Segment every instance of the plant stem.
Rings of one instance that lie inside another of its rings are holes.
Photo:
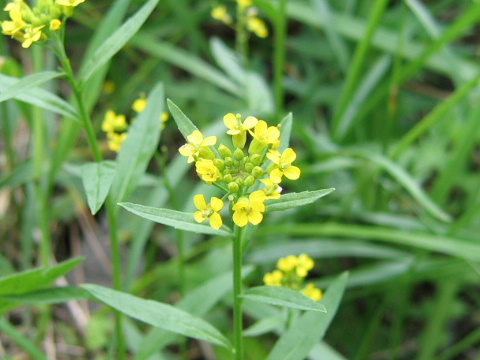
[[[236,37],[236,52],[240,55],[242,63],[245,67],[248,66],[248,34],[246,30],[246,15],[244,6],[237,2],[237,22],[235,27]]]
[[[242,292],[241,274],[242,258],[242,245],[244,234],[244,228],[237,227],[236,225],[234,230],[233,247],[233,279],[234,301],[234,335],[235,357],[236,360],[243,360],[243,349],[242,326],[242,298],[240,297]]]
[[[283,111],[284,96],[282,80],[283,71],[285,55],[286,20],[286,0],[279,0],[279,10],[275,25],[274,54],[274,88],[275,110],[275,116],[280,122]]]
[[[81,123],[85,131],[89,145],[92,151],[95,162],[102,162],[102,155],[98,144],[93,126],[85,105],[82,94],[82,90],[75,79],[69,60],[65,52],[62,40],[58,37],[53,37],[55,53],[58,57],[64,71],[66,75],[66,79],[72,90],[76,101]],[[121,266],[120,255],[117,232],[117,213],[115,210],[114,200],[108,195],[105,203],[105,207],[107,215],[112,261],[112,270],[113,276],[112,283],[114,290],[121,290],[120,277]],[[117,359],[123,360],[125,356],[125,346],[122,334],[122,321],[120,312],[114,310],[115,322],[115,335],[117,346]]]

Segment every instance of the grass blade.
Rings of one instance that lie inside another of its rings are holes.
[[[3,90],[0,94],[0,103],[9,99],[14,98],[30,89],[35,87],[55,78],[57,78],[65,74],[54,71],[43,71],[45,72],[36,73],[26,76],[20,79],[9,87]]]

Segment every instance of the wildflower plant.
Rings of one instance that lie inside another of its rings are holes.
[[[305,310],[324,312],[325,308],[317,302],[319,294],[308,285],[301,292],[278,286],[265,286],[253,288],[242,294],[241,268],[244,248],[249,241],[254,229],[263,222],[268,212],[288,209],[309,204],[330,193],[332,189],[283,194],[279,184],[286,180],[290,181],[298,179],[301,174],[300,168],[293,164],[296,159],[295,151],[288,147],[292,118],[290,114],[277,127],[251,115],[243,117],[239,114],[229,113],[223,116],[224,133],[229,141],[219,143],[217,135],[203,134],[173,102],[167,100],[170,112],[186,141],[179,149],[179,153],[186,158],[185,161],[194,165],[198,178],[206,184],[217,188],[219,195],[205,198],[204,194],[195,194],[192,200],[196,210],[192,213],[148,207],[143,205],[128,203],[120,204],[129,211],[151,220],[183,230],[232,238],[233,260],[234,318],[234,346],[235,358],[239,360],[243,358],[242,302],[244,298],[262,302]],[[304,278],[313,265],[312,260],[305,255],[301,255],[296,261],[296,265],[290,269],[299,280]],[[273,277],[280,275],[279,285],[289,272],[274,272]],[[289,266],[281,266],[285,269]]]

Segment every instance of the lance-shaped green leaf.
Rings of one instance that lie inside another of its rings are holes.
[[[65,75],[59,72],[53,71],[46,71],[32,74],[24,77],[20,79],[12,85],[1,91],[0,96],[0,103],[9,99],[13,98],[22,93],[28,90],[46,82],[53,79]]]
[[[120,203],[120,205],[130,212],[142,217],[156,222],[165,225],[173,227],[177,229],[204,234],[222,236],[232,236],[232,232],[228,227],[224,225],[218,230],[216,230],[209,226],[207,222],[201,223],[197,223],[194,219],[193,213],[184,212],[167,209],[157,208],[130,203]]]
[[[274,200],[268,200],[265,204],[266,208],[266,212],[268,212],[284,210],[310,204],[327,195],[335,190],[333,187],[329,189],[325,189],[313,191],[306,191],[298,193],[290,193],[283,195],[278,199]]]
[[[44,288],[50,284],[59,277],[67,273],[81,262],[84,260],[80,258],[76,258],[63,262],[51,268],[41,268],[25,271],[0,278],[0,296],[5,295],[15,295],[22,294]],[[0,299],[0,314],[16,306],[16,302]]]
[[[103,204],[107,196],[114,178],[115,172],[115,163],[111,161],[103,161],[99,163],[87,163],[81,167],[81,174],[83,183],[87,197],[87,201],[92,215],[96,214],[97,212]]]
[[[303,360],[311,350],[323,337],[334,317],[338,308],[345,289],[348,273],[344,273],[331,284],[322,298],[321,302],[327,310],[327,313],[311,312],[305,313],[296,321],[292,325],[278,340],[269,354],[266,360]]]
[[[131,38],[140,28],[156,6],[159,0],[149,0],[131,17],[98,47],[91,57],[79,71],[79,80],[83,83],[98,69],[117,53]]]
[[[0,298],[6,300],[21,303],[43,303],[52,304],[61,303],[74,300],[87,299],[94,299],[87,290],[67,286],[65,287],[58,287],[43,289],[22,294],[12,294],[0,295]]]
[[[93,284],[87,284],[82,286],[99,300],[123,313],[153,326],[186,336],[202,340],[225,347],[226,348],[232,350],[232,345],[216,328],[204,320],[189,313],[170,305],[150,300],[142,299],[138,297]]]
[[[14,95],[14,98],[23,102],[25,102],[53,112],[59,114],[76,121],[79,122],[78,115],[75,109],[65,101],[59,97],[43,89],[34,88],[30,88]],[[0,74],[0,91],[4,91],[16,85],[22,80],[12,77]]]
[[[306,310],[317,311],[326,313],[327,312],[324,305],[310,299],[299,292],[291,289],[277,286],[260,286],[249,289],[241,296],[247,299],[272,305],[285,306],[285,307],[294,308],[302,310]]]
[[[159,118],[164,106],[164,93],[162,84],[158,84],[151,92],[147,99],[146,107],[137,118],[135,122],[129,126],[127,137],[121,147],[117,157],[117,162],[116,171],[111,188],[112,199],[117,203],[128,197],[131,192],[135,189],[144,173],[158,145],[161,131],[159,124]]]
[[[282,120],[280,124],[280,145],[278,149],[277,150],[281,152],[283,152],[287,147],[288,149],[289,145],[291,134],[293,120],[293,116],[292,113],[288,113]]]

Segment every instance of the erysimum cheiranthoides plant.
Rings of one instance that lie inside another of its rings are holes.
[[[242,330],[242,301],[244,297],[265,302],[265,298],[270,304],[290,306],[306,310],[322,311],[323,307],[315,301],[292,289],[268,286],[257,287],[253,293],[243,295],[241,271],[242,263],[242,255],[255,227],[262,223],[265,214],[272,211],[284,210],[312,203],[335,189],[330,189],[284,194],[280,185],[285,179],[296,180],[301,176],[301,169],[294,165],[296,154],[294,150],[288,147],[292,118],[290,114],[277,126],[272,126],[253,116],[243,117],[239,114],[228,113],[223,117],[226,133],[231,139],[224,143],[219,143],[216,136],[203,134],[172,101],[168,101],[170,111],[187,142],[179,148],[180,154],[186,157],[186,162],[194,164],[197,175],[205,184],[217,187],[219,195],[206,199],[203,194],[196,194],[192,200],[196,208],[196,212],[190,213],[148,207],[136,204],[126,203],[120,204],[126,209],[140,216],[180,229],[200,233],[232,237],[233,243],[233,278],[234,346],[236,359],[243,359]]]

